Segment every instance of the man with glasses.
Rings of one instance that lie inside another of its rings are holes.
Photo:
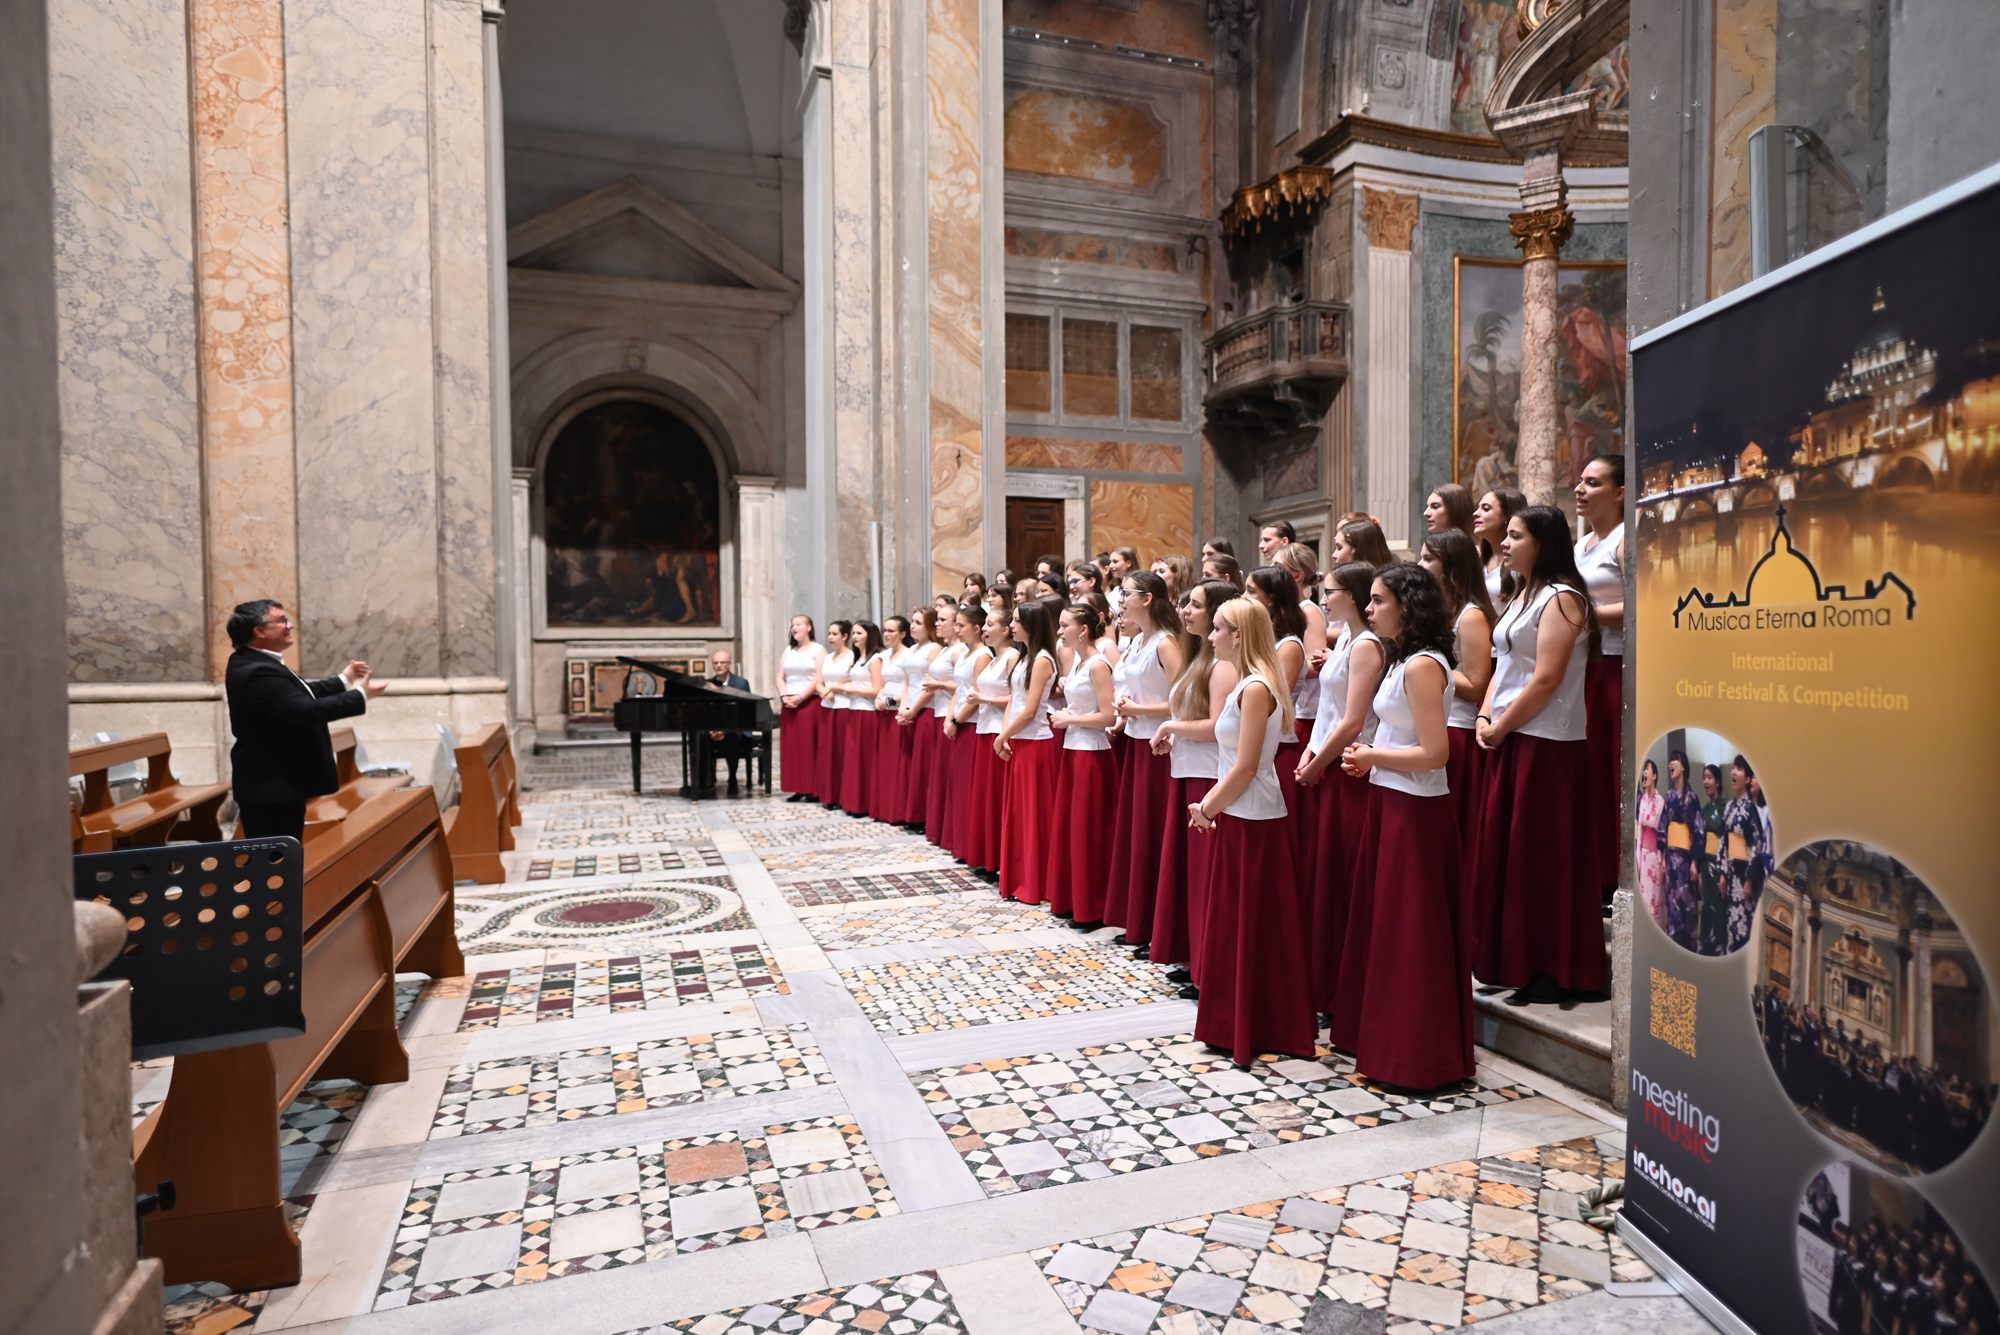
[[[237,605],[226,625],[234,650],[226,666],[225,687],[234,742],[231,752],[232,784],[245,838],[289,836],[303,840],[306,805],[311,798],[335,792],[340,784],[327,724],[364,713],[367,700],[382,694],[387,683],[375,680],[367,662],[351,661],[338,676],[311,680],[301,678],[283,659],[283,651],[294,643],[295,624],[281,604],[268,598]]]

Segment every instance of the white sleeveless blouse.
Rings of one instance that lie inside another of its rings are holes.
[[[1463,699],[1454,692],[1448,695],[1447,722],[1449,727],[1472,729],[1476,727],[1479,702]],[[1461,665],[1465,658],[1461,631],[1467,616],[1483,616],[1474,605],[1469,603],[1462,609],[1454,626],[1453,651]]]
[[[1008,650],[994,656],[987,668],[978,674],[977,682],[980,694],[996,694],[1007,688],[1014,651]],[[982,702],[978,705],[976,732],[983,735],[994,735],[1000,731],[1003,723],[1003,706]]]
[[[825,652],[823,646],[816,643],[802,647],[794,646],[786,650],[781,661],[781,695],[789,697],[801,694],[811,686],[818,670],[819,663]]]
[[[1586,596],[1566,585],[1549,585],[1530,598],[1518,596],[1501,618],[1494,635],[1496,658],[1493,712],[1495,719],[1519,696],[1534,675],[1538,650],[1538,630],[1541,617],[1561,591]],[[1538,714],[1511,731],[1555,741],[1583,741],[1586,735],[1584,680],[1588,649],[1588,632],[1578,634],[1573,643],[1560,686]]]
[[[1575,555],[1578,568],[1585,582],[1588,595],[1594,604],[1622,602],[1624,598],[1623,553],[1625,529],[1622,523],[1602,539],[1594,542],[1588,535],[1576,544]],[[1624,650],[1622,628],[1602,630],[1600,642],[1601,654],[1608,656],[1621,656]]]
[[[1320,696],[1319,676],[1310,669],[1309,662],[1302,669],[1293,691],[1294,710],[1300,721],[1316,721]],[[1301,612],[1317,607],[1310,599],[1300,602]],[[1312,619],[1308,614],[1307,621],[1309,627]]]
[[[1268,820],[1285,818],[1287,811],[1274,764],[1275,753],[1281,740],[1275,709],[1265,728],[1260,756],[1250,784],[1226,809],[1225,813],[1246,820]],[[1238,758],[1243,725],[1240,698],[1246,685],[1263,679],[1254,674],[1239,682],[1228,696],[1215,727],[1218,751],[1216,774],[1218,782],[1235,766]]]
[[[932,655],[926,666],[921,685],[932,689],[931,712],[940,719],[948,718],[953,701],[955,682],[955,664],[964,654],[964,647],[957,643]]]
[[[1351,652],[1356,645],[1364,641],[1381,642],[1372,629],[1356,634],[1343,624],[1341,636],[1330,649],[1319,675],[1319,691],[1325,706],[1315,718],[1309,748],[1316,752],[1324,748],[1333,731],[1344,719],[1349,692],[1349,669]],[[1371,706],[1355,741],[1364,744],[1373,742],[1378,720]]]
[[[973,649],[963,653],[953,665],[953,686],[949,699],[947,719],[963,718],[966,706],[975,688],[975,675],[979,666],[978,660],[981,649]],[[971,721],[977,723],[976,713]]]
[[[1099,701],[1089,670],[1092,663],[1100,659],[1079,657],[1075,666],[1064,681],[1066,709],[1074,714],[1095,714],[1108,707],[1110,701]],[[1104,727],[1081,725],[1073,722],[1064,730],[1063,749],[1081,751],[1108,751],[1111,745]]]
[[[1057,673],[1055,660],[1043,650],[1037,659],[1048,658],[1052,668],[1049,680],[1032,704],[1033,718],[1013,736],[1015,741],[1051,740],[1055,733],[1048,720],[1050,695]],[[1030,707],[1029,692],[1033,674],[1033,663],[1023,660],[1009,676],[1011,700],[1006,719],[1010,722]]]
[[[1120,659],[1113,669],[1114,697],[1121,689],[1136,703],[1150,705],[1167,704],[1171,684],[1157,652],[1165,633],[1157,630],[1140,637],[1134,637],[1124,649]],[[1158,716],[1142,715],[1126,719],[1124,734],[1135,741],[1149,739],[1154,735],[1161,720]]]
[[[849,684],[854,654],[845,650],[828,657],[822,669],[822,678],[826,685],[834,689],[823,702],[827,709],[842,710],[854,707],[852,698],[836,689]]]
[[[1374,696],[1371,710],[1380,722],[1373,744],[1377,747],[1398,749],[1417,746],[1420,742],[1405,684],[1405,669],[1411,660],[1403,660],[1391,666]],[[1447,772],[1443,767],[1422,771],[1404,771],[1387,769],[1378,765],[1369,770],[1370,783],[1422,797],[1440,797],[1449,794]],[[1445,698],[1451,696],[1451,667],[1435,650],[1425,650],[1416,656],[1430,658],[1445,669]]]

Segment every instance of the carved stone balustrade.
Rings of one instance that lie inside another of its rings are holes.
[[[1221,327],[1205,341],[1208,387],[1203,401],[1211,424],[1257,428],[1266,434],[1281,434],[1297,429],[1324,413],[1333,393],[1348,374],[1348,307],[1342,303],[1309,301],[1270,308]]]

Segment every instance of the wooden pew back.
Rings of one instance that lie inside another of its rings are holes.
[[[500,853],[514,849],[512,827],[518,823],[518,778],[508,729],[504,723],[492,723],[454,751],[460,778],[460,803],[446,816],[446,829],[457,877],[494,885],[506,879]]]
[[[171,744],[167,734],[160,732],[82,748],[70,752],[69,775],[85,779],[82,809],[72,829],[74,853],[121,846],[150,846],[164,844],[184,817],[189,821],[191,838],[210,841],[221,837],[217,815],[228,784],[186,784],[176,780],[171,767]],[[108,770],[144,759],[148,767],[143,793],[123,803],[113,801]]]

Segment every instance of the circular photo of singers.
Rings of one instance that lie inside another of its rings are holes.
[[[1987,1122],[1994,1100],[1995,1017],[1985,980],[1960,926],[1930,888],[1899,860],[1863,842],[1828,840],[1808,845],[1780,860],[1765,887],[1755,924],[1751,965],[1753,1006],[1765,1053],[1792,1103],[1815,1128],[1879,1171],[1902,1176],[1930,1173],[1952,1162],[1969,1147]]]
[[[1707,956],[1730,955],[1748,944],[1763,887],[1774,868],[1772,809],[1752,763],[1720,734],[1697,729],[1676,729],[1658,739],[1640,763],[1635,798],[1635,857],[1641,902],[1662,930],[1683,949]]]
[[[2000,1327],[1994,1291],[1955,1230],[1913,1186],[1854,1162],[1836,1161],[1814,1174],[1800,1202],[1795,1231],[1800,1276],[1815,1335],[1993,1335]]]

